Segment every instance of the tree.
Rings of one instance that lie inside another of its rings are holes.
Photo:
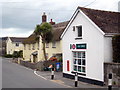
[[[41,37],[42,38],[43,48],[44,59],[47,60],[46,52],[45,48],[45,44],[46,42],[50,42],[51,41],[53,36],[52,33],[52,28],[51,24],[50,24],[46,22],[43,23],[39,25],[36,25],[35,31],[34,32],[36,35]],[[38,37],[37,36],[37,38],[38,38]]]

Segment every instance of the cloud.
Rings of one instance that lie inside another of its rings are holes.
[[[2,17],[2,22],[1,22],[3,30],[6,31],[3,34],[3,36],[7,35],[11,36],[9,35],[15,36],[19,35],[24,36],[30,36],[27,34],[32,34],[30,33],[32,30],[33,32],[36,25],[41,23],[41,17],[43,13],[43,12],[47,12],[46,13],[48,17],[48,22],[49,22],[51,18],[56,22],[56,23],[65,21],[69,20],[77,7],[80,6],[82,7],[89,4],[95,0],[19,0],[21,1],[15,0],[1,0],[1,2],[6,2],[7,3],[2,3],[2,6],[0,2],[0,8],[1,6],[2,8],[2,14],[0,11],[0,17]],[[113,11],[117,11],[118,9],[118,1],[120,0],[96,0],[95,2],[88,6],[86,7],[90,8],[106,10]],[[11,32],[8,33],[6,32],[7,30]]]
[[[9,36],[10,37],[15,37],[13,36],[18,37],[27,37],[34,32],[32,31],[34,30],[29,30],[17,28],[3,28],[5,29],[1,28],[0,31],[0,36],[3,37]],[[25,32],[25,33],[24,34],[24,32]]]

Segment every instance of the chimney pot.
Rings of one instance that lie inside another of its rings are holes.
[[[52,21],[52,18],[49,23],[52,25],[56,24],[55,23],[55,22]]]
[[[42,23],[45,22],[47,22],[47,16],[45,15],[45,11],[42,16]]]

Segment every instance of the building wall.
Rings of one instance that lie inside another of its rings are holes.
[[[54,47],[56,48],[52,47],[52,42],[49,43],[49,47],[47,48],[46,49],[46,53],[48,53],[48,58],[49,58],[55,54],[61,54],[62,52],[61,48],[62,50],[61,46],[62,42],[60,39],[60,41],[56,41],[56,47]]]
[[[38,43],[34,43],[34,47],[33,49],[33,44],[26,44],[24,45],[23,56],[24,60],[29,61],[32,59],[32,53],[36,51],[39,51],[40,48],[38,48]],[[38,54],[38,56],[39,56],[39,55]]]
[[[31,54],[36,51],[38,51],[38,61],[43,61],[44,59],[43,49],[43,45],[41,39],[39,41],[39,51],[38,48],[38,43],[35,43],[35,50],[32,49],[32,44],[30,44],[31,48],[30,50],[29,48],[29,44],[25,44],[26,46],[26,50],[25,47],[24,45],[23,56],[24,60],[28,60],[27,61],[33,58]],[[49,46],[50,47],[46,48],[46,52],[48,55],[48,59],[52,56],[54,55],[52,54],[57,54],[62,53],[61,48],[61,41],[56,41],[56,48],[53,48],[52,46],[52,42],[49,43]]]
[[[113,50],[112,52],[112,37],[104,37],[104,62],[112,62],[113,55],[112,54]]]
[[[14,48],[12,42],[10,38],[8,38],[7,41],[7,49],[6,50],[7,54],[13,54]]]
[[[67,31],[62,39],[63,44],[62,42],[63,59],[63,73],[74,75],[70,72],[73,71],[73,64],[72,55],[72,51],[81,51],[83,50],[70,50],[70,44],[74,43],[83,44],[81,43],[85,43],[87,44],[87,48],[88,49],[82,51],[87,51],[86,52],[86,76],[78,75],[85,78],[86,78],[102,81],[104,81],[103,75],[104,77],[103,71],[104,73],[103,69],[104,55],[104,37],[102,33],[82,14],[79,12],[78,14],[71,24]],[[73,30],[73,26],[80,26],[78,25],[82,25],[83,34],[82,39],[76,40],[75,41],[76,34]],[[67,60],[71,61],[70,62],[70,71],[67,71]]]
[[[23,50],[24,47],[22,43],[20,42],[12,42],[10,38],[8,38],[7,43],[7,50],[6,48],[7,54],[13,54],[14,51],[18,51]],[[19,43],[19,46],[16,46],[16,43]]]

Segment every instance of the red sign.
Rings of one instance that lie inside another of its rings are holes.
[[[70,64],[69,66],[69,60],[67,60],[67,71],[70,71],[70,66],[69,68]]]

